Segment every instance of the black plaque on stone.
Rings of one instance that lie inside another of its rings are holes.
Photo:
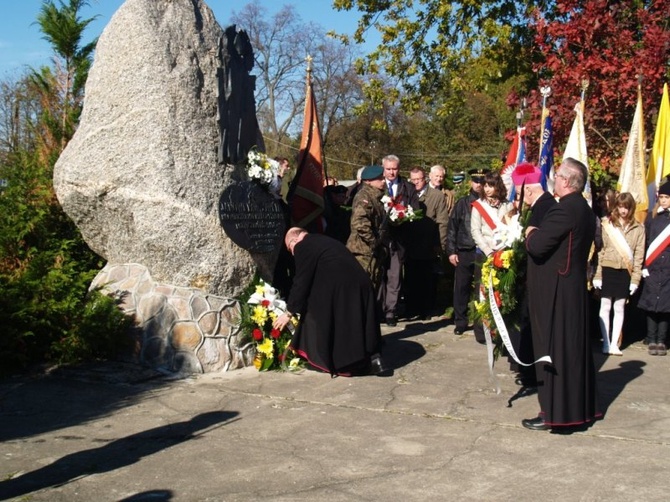
[[[246,181],[231,184],[221,195],[219,206],[220,222],[225,232],[232,241],[239,246],[253,253],[271,253],[277,251],[281,245],[286,231],[286,222],[284,210],[281,201],[273,196],[263,187],[254,181]]]

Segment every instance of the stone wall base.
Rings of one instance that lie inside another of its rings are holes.
[[[208,294],[198,288],[178,287],[155,282],[145,266],[138,264],[112,264],[108,263],[93,280],[91,289],[100,288],[101,292],[120,299],[121,310],[135,319],[136,345],[132,358],[135,362],[155,369],[183,373],[201,373],[227,371],[253,364],[254,350],[253,342],[245,338],[239,330],[240,305],[236,300]]]

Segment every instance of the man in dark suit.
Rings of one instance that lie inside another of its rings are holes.
[[[420,209],[424,212],[424,217],[409,224],[411,236],[407,243],[405,268],[406,314],[408,318],[418,316],[424,320],[429,319],[433,313],[437,289],[437,279],[436,268],[439,263],[439,258],[446,247],[446,239],[448,219],[448,210],[446,200],[440,191],[431,187],[427,183],[425,172],[416,166],[410,170],[410,182],[414,184],[419,199]]]
[[[382,301],[386,325],[391,326],[397,325],[397,313],[402,283],[402,271],[405,259],[405,247],[409,234],[408,225],[402,224],[391,228],[389,251],[389,264],[385,276],[385,282],[382,288]],[[394,155],[386,155],[382,161],[387,194],[397,203],[407,207],[411,206],[415,210],[419,210],[419,202],[414,186],[399,175],[400,159]]]
[[[566,158],[558,168],[555,179],[555,194],[560,201],[548,210],[539,227],[529,226],[526,231],[526,248],[528,252],[528,277],[529,309],[535,355],[535,359],[548,355],[552,362],[537,363],[536,367],[540,413],[536,418],[522,420],[522,426],[534,430],[563,429],[587,425],[602,416],[597,407],[596,374],[592,354],[588,317],[587,268],[588,257],[595,233],[595,216],[582,194],[588,175],[587,167],[575,159]]]

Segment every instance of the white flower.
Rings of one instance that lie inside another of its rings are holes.
[[[276,311],[284,312],[286,309],[286,302],[281,299],[276,289],[262,280],[256,287],[256,291],[251,295],[247,301],[247,303],[255,305],[264,303],[265,301],[269,305],[265,308],[269,311]]]
[[[266,154],[259,152],[254,148],[249,151],[247,160],[249,178],[257,180],[264,185],[269,185],[274,182],[277,177],[279,167],[279,163],[273,159],[270,159]]]
[[[512,247],[515,242],[523,239],[523,229],[519,221],[519,215],[514,215],[511,219],[508,224],[500,224],[493,233],[493,238],[494,242],[493,247],[496,250]]]

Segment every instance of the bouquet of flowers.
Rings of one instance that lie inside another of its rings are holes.
[[[280,297],[276,289],[261,279],[257,279],[240,300],[241,306],[241,312],[240,327],[244,334],[255,344],[256,354],[253,365],[260,371],[282,369],[295,370],[301,368],[301,361],[289,346],[293,332],[299,320],[292,318],[291,322],[281,331],[273,328],[272,324],[277,317],[286,311],[286,303]]]
[[[524,224],[519,220],[526,221],[528,214],[527,209],[520,217],[515,216],[507,226],[507,230],[501,236],[503,247],[487,258],[482,265],[482,271],[479,300],[474,302],[474,319],[480,321],[490,332],[494,348],[494,359],[498,357],[503,351],[504,342],[500,331],[519,331],[521,320],[521,307],[520,300],[525,296],[526,282],[526,262],[527,258],[524,243]]]
[[[273,159],[270,158],[264,153],[257,151],[256,147],[254,147],[248,152],[247,161],[248,168],[247,172],[250,179],[257,180],[262,184],[269,187],[274,183],[277,177],[279,168],[279,163]]]
[[[396,202],[393,198],[388,195],[384,195],[381,200],[382,203],[389,217],[391,224],[395,225],[399,225],[407,221],[412,221],[420,219],[423,215],[421,210],[416,211],[410,206],[405,206]]]

